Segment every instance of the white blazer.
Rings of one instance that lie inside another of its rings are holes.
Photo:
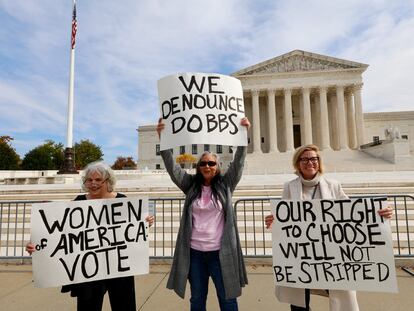
[[[355,291],[337,290],[329,290],[329,311],[359,311],[359,308]],[[279,301],[298,306],[305,307],[305,289],[295,288],[280,286],[276,286],[275,293]],[[347,197],[338,181],[327,179],[321,174],[319,183],[319,187],[322,199],[343,199]],[[284,184],[284,188],[282,196],[282,199],[291,200],[302,200],[302,185],[301,178],[299,177]]]

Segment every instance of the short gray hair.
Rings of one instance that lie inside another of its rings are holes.
[[[82,190],[86,192],[89,190],[85,187],[85,182],[88,177],[89,179],[89,175],[94,172],[97,172],[101,174],[104,180],[107,180],[108,186],[108,192],[112,192],[116,183],[116,178],[114,172],[110,167],[110,166],[106,164],[102,161],[98,161],[90,163],[84,168],[82,175]]]

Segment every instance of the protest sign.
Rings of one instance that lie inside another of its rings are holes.
[[[149,257],[148,228],[145,219],[148,213],[148,197],[138,197],[64,202],[52,202],[32,205],[31,218],[31,240],[36,246],[36,251],[32,255],[32,261],[35,287],[50,287],[124,276],[128,276],[149,273]]]
[[[245,114],[242,87],[240,81],[233,77],[217,74],[195,73],[183,73],[168,76],[158,80],[158,92],[161,114],[165,127],[161,135],[160,149],[163,150],[183,145],[196,144],[210,144],[242,146],[247,146],[247,129],[239,124]]]
[[[387,198],[359,198],[355,199],[295,201],[271,201],[274,218],[272,235],[273,241],[273,270],[276,284],[291,287],[318,289],[356,290],[386,292],[398,292],[397,287],[390,224],[377,214],[378,210],[386,207]]]

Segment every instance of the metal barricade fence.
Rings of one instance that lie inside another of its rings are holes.
[[[249,198],[237,200],[234,205],[237,217],[238,227],[243,252],[246,257],[271,257],[272,251],[271,230],[265,229],[264,218],[270,211],[270,199],[279,199],[279,197],[262,197],[260,198]],[[0,201],[0,259],[25,259],[30,257],[25,251],[25,244],[30,241],[30,213],[32,204],[47,201]],[[149,200],[149,210],[157,217],[154,226],[149,230],[150,256],[154,258],[171,258],[173,254],[184,202],[184,198],[158,198]],[[375,197],[387,197],[389,205],[394,207],[394,216],[391,222],[395,257],[414,258],[414,197],[409,195],[375,195]],[[352,198],[366,197],[368,196],[352,196]]]
[[[30,239],[30,208],[32,203],[41,203],[46,201],[11,201],[7,202],[0,202],[0,259],[7,259],[12,258],[21,259],[29,257],[25,250],[25,245]]]
[[[155,216],[155,221],[153,227],[151,227],[149,235],[150,245],[150,256],[154,258],[172,258],[174,251],[176,238],[181,218],[184,201],[184,198],[164,198],[160,199],[150,199],[150,211],[152,211]]]
[[[0,259],[26,259],[30,258],[29,254],[25,251],[25,246],[30,240],[30,221],[31,205],[35,203],[45,203],[51,201],[0,201]],[[176,237],[181,217],[182,209],[184,198],[163,198],[161,199],[149,199],[149,212],[156,216],[156,221],[149,231],[150,251],[150,256],[154,258],[172,258],[174,250]]]

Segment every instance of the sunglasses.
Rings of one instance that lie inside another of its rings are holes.
[[[208,165],[209,167],[213,167],[217,165],[218,164],[214,161],[201,161],[199,164],[200,167],[204,167]]]

